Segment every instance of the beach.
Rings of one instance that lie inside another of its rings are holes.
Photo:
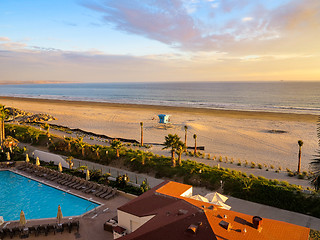
[[[303,140],[304,144],[302,148],[302,171],[308,171],[310,162],[318,148],[317,129],[317,116],[309,114],[300,114],[220,110],[197,108],[157,106],[149,105],[105,103],[94,102],[53,100],[5,97],[0,97],[0,103],[8,107],[13,107],[33,113],[46,113],[52,115],[58,119],[50,122],[51,123],[84,130],[117,138],[135,139],[140,142],[140,122],[144,122],[144,143],[164,143],[164,137],[169,134],[178,134],[184,142],[184,125],[188,126],[188,134],[187,145],[193,147],[194,143],[193,135],[197,134],[197,145],[206,147],[203,152],[212,156],[233,158],[235,162],[239,160],[264,164],[296,170],[298,159],[298,140]],[[170,114],[171,124],[166,128],[159,124],[158,114]]]

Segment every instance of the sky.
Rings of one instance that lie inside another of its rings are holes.
[[[50,81],[57,82],[141,82],[166,81],[320,81],[320,0],[315,0],[0,0],[0,82]]]

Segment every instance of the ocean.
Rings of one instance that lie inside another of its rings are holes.
[[[320,115],[320,82],[288,82],[282,81],[280,82],[202,82],[148,83],[83,83],[61,84],[40,84],[18,85],[0,85],[0,96],[68,100],[118,103],[134,104],[144,104],[170,106],[177,106],[199,108],[254,111],[313,114]]]

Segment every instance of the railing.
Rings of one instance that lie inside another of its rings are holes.
[[[85,213],[86,212],[87,212],[89,207],[92,205],[96,204],[92,202],[87,206]],[[97,205],[96,207],[95,205],[94,210],[95,215],[97,213],[97,209],[96,211]]]

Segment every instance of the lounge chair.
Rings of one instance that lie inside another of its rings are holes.
[[[56,181],[58,183],[62,185],[64,185],[66,183],[70,182],[71,179],[72,181],[73,176],[71,175],[66,174],[63,176],[64,177]]]
[[[77,231],[78,232],[79,232],[79,228],[80,224],[78,220],[76,221],[69,222],[69,232],[70,234],[72,230],[74,227]]]
[[[96,191],[96,189],[101,185],[94,183],[94,186],[92,188],[88,189],[85,191],[83,192],[87,193],[91,193],[95,191]]]
[[[92,191],[91,190],[95,187],[96,187],[96,184],[92,182],[89,188],[88,186],[87,188],[83,190],[84,193],[88,193]]]
[[[63,176],[61,174],[57,172],[54,172],[48,176],[47,179],[51,181],[55,181],[55,180],[59,179],[59,177]]]
[[[47,234],[51,232],[53,232],[55,236],[56,230],[56,224],[48,224],[47,227]]]
[[[109,187],[107,186],[103,186],[100,190],[95,192],[94,195],[97,196],[101,195],[107,192]]]
[[[88,182],[88,183],[82,190],[82,192],[84,192],[90,189],[94,186],[94,183],[90,182]]]
[[[20,238],[28,238],[29,236],[29,232],[30,234],[29,229],[27,226],[26,228],[22,228],[20,231]]]
[[[90,185],[91,187],[91,182],[85,180],[83,184],[81,186],[80,184],[76,187],[75,188],[75,189],[80,190],[82,190],[87,189]]]
[[[118,189],[114,188],[111,193],[112,194],[110,194],[103,198],[107,200],[112,198],[113,197],[117,194],[117,190]]]
[[[108,195],[110,195],[113,189],[112,187],[109,187],[107,191],[108,192],[106,192],[103,194],[99,195],[100,198],[104,198]]]
[[[101,185],[100,184],[97,188],[92,191],[92,195],[93,193],[94,195],[99,192],[103,190],[104,188],[105,187]]]
[[[36,226],[36,236],[38,236],[42,233],[44,233],[46,235],[47,230],[47,226],[45,225],[38,225],[40,226]]]
[[[83,186],[85,184],[86,180],[84,179],[80,179],[80,181],[78,183],[71,186],[72,188],[77,189],[77,187]]]
[[[97,197],[99,197],[104,194],[109,193],[107,192],[112,191],[108,189],[112,188],[108,186],[104,186],[102,190],[100,192],[96,192],[94,195]]]
[[[60,184],[68,186],[66,185],[73,183],[75,183],[73,182],[77,179],[76,178],[75,176],[71,176],[69,177],[64,181],[60,182]]]
[[[10,236],[11,240],[14,236],[14,233],[12,229],[10,228],[3,228],[3,233],[4,231],[5,236]]]
[[[73,186],[78,185],[81,181],[82,179],[78,177],[76,177],[74,182],[70,184],[66,185],[66,186],[74,188],[73,187]]]
[[[32,226],[28,228],[29,230],[29,232],[30,234],[35,233],[35,237],[36,235],[36,226]]]
[[[6,234],[3,229],[0,229],[0,239],[4,239],[6,235]]]

